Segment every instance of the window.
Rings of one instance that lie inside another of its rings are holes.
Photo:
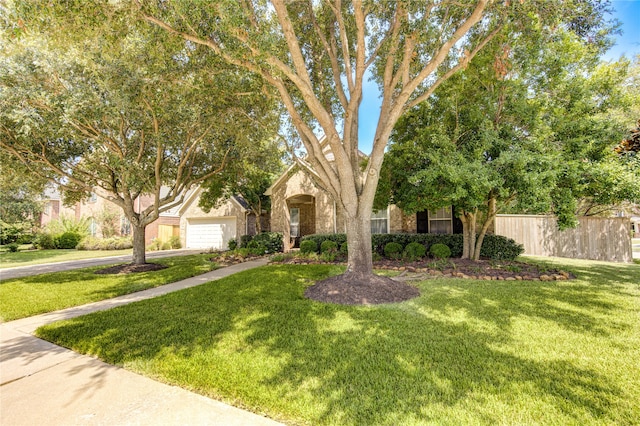
[[[429,232],[433,234],[449,234],[453,233],[452,210],[450,206],[433,211],[429,211]]]
[[[98,225],[95,219],[96,218],[91,217],[90,219],[89,232],[91,236],[96,236],[98,229]]]
[[[384,234],[388,233],[388,208],[378,210],[372,212],[371,221],[371,234]]]
[[[97,196],[96,194],[92,192],[89,197],[88,202],[89,203],[93,203],[97,202]]]
[[[120,234],[121,236],[130,235],[131,233],[131,225],[129,221],[126,217],[122,216],[121,218],[120,229]]]
[[[50,216],[52,213],[52,202],[50,201],[45,205],[43,210],[43,214]]]
[[[291,208],[290,211],[290,236],[293,237],[299,237],[300,235],[300,209],[298,208]]]

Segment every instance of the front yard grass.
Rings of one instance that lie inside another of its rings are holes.
[[[116,256],[129,255],[133,252],[131,249],[120,250],[90,251],[84,251],[72,249],[58,249],[54,250],[22,250],[18,252],[13,252],[4,251],[0,252],[0,269],[13,267],[34,265],[57,262]]]
[[[240,273],[211,283],[107,311],[45,326],[37,331],[38,336],[136,372],[294,424],[332,425],[505,424],[635,424],[640,418],[640,384],[637,367],[640,356],[640,265],[579,261],[548,260],[549,264],[574,272],[578,278],[570,281],[544,282],[482,281],[438,278],[419,282],[421,297],[399,304],[371,306],[338,306],[305,300],[303,290],[314,281],[341,272],[340,267],[329,265],[273,265]]]
[[[93,273],[108,266],[100,266],[69,271],[42,274],[28,277],[5,280],[0,283],[0,318],[3,322],[106,299],[174,282],[207,272],[216,268],[216,264],[209,261],[212,255],[202,254],[156,259],[152,262],[168,266],[166,269],[144,273],[109,275],[100,275]]]

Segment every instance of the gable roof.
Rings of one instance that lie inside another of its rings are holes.
[[[203,191],[202,187],[198,187],[194,190],[186,197],[184,202],[180,206],[177,212],[180,217],[188,207],[193,203],[195,199],[199,197]],[[234,195],[229,198],[229,200],[238,206],[243,213],[249,211],[249,204],[239,195]]]
[[[264,193],[264,195],[271,196],[275,188],[288,178],[294,167],[299,166],[302,171],[311,173],[317,177],[319,177],[318,175],[304,159],[297,158],[295,162],[287,168],[288,169],[277,178],[274,182]],[[322,149],[322,152],[327,160],[330,162],[336,161],[330,146],[326,137],[323,135],[319,142]],[[364,158],[368,157],[362,151],[358,150],[358,156]]]

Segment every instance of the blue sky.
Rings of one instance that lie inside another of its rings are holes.
[[[602,59],[614,61],[617,60],[623,55],[630,59],[640,53],[640,0],[613,0],[612,5],[615,11],[612,17],[618,19],[622,24],[622,35],[616,37],[616,45],[609,50]],[[363,100],[360,110],[360,125],[359,134],[360,150],[367,154],[370,153],[375,130],[376,121],[379,113],[380,101],[378,98],[378,92],[376,84],[372,82],[365,82]]]
[[[625,54],[627,58],[631,58],[640,53],[640,0],[615,0],[611,2],[616,11],[613,16],[621,21],[623,34],[617,37],[616,45],[605,55],[604,59],[611,60],[615,60],[619,59],[621,55]]]

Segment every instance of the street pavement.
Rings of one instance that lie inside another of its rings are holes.
[[[0,324],[0,425],[228,425],[233,426],[258,425],[256,426],[280,424],[267,418],[188,391],[181,388],[164,384],[41,340],[32,335],[35,329],[45,324],[119,306],[206,283],[245,270],[267,264],[267,259],[260,259],[223,268],[175,283],[112,299]]]

